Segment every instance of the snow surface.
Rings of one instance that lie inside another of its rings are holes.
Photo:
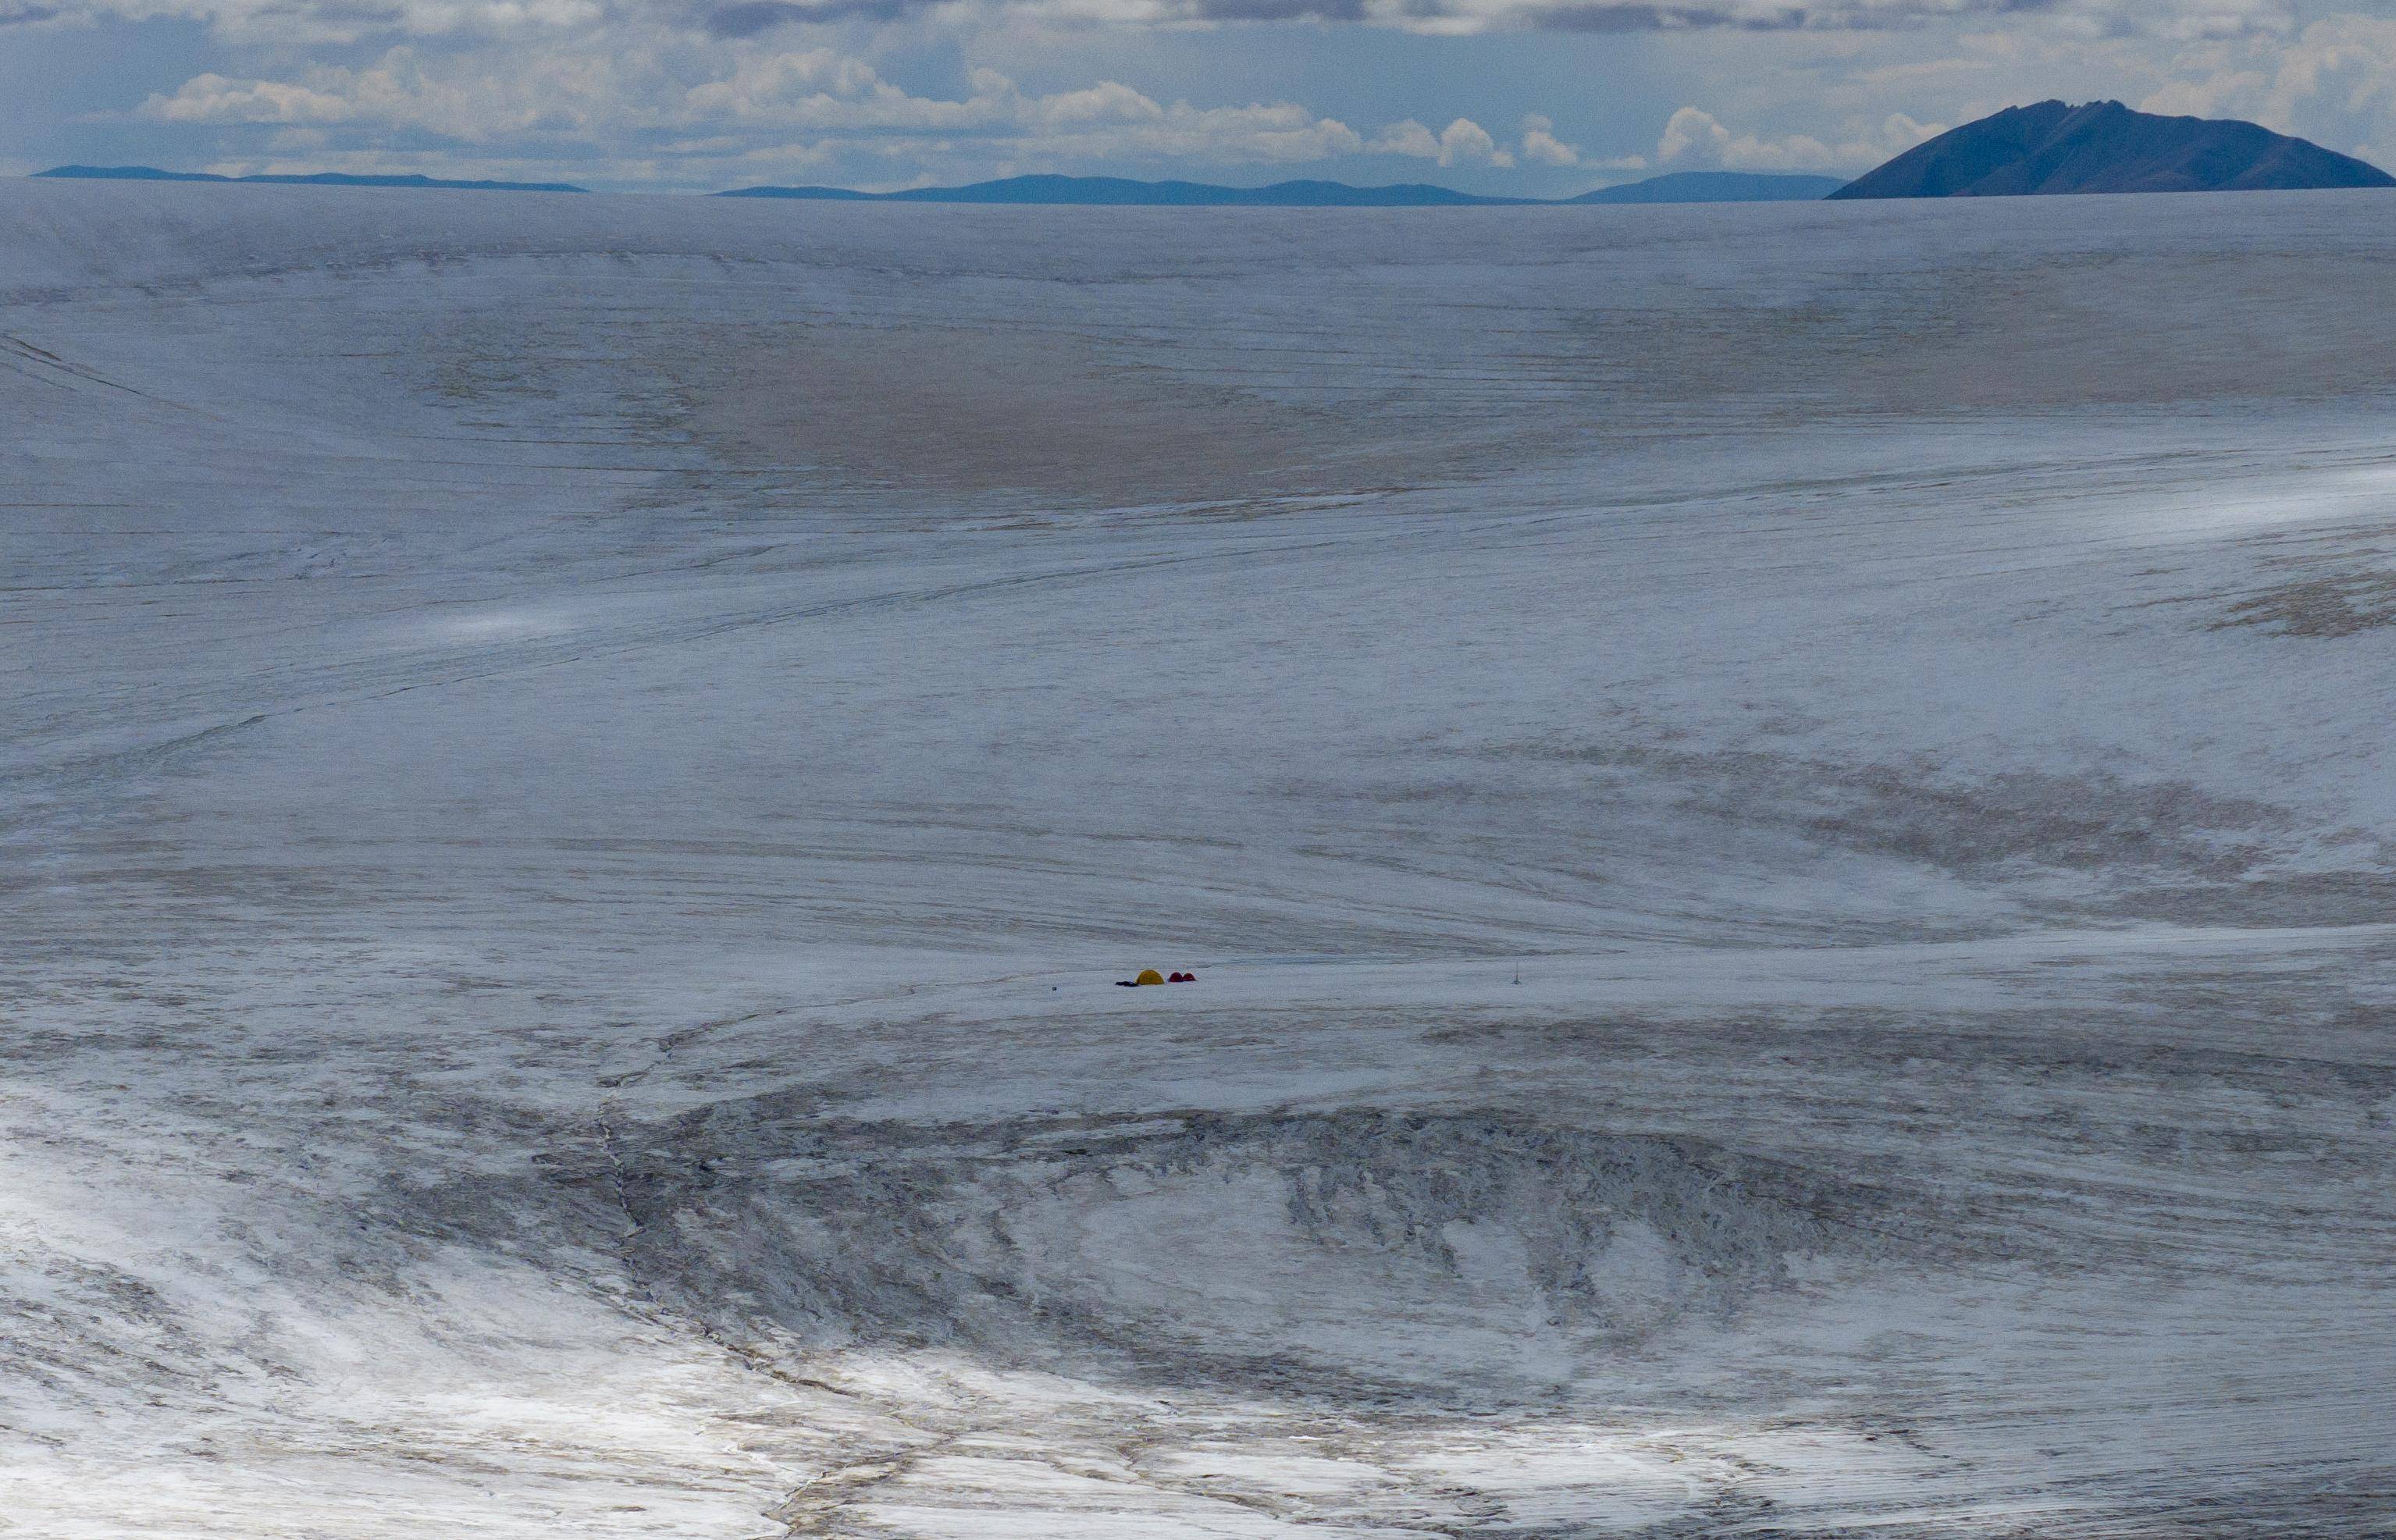
[[[0,1531],[31,1536],[1061,1536],[2368,1534],[2396,1523],[2396,452],[2388,448],[2396,204],[2372,193],[1442,213],[959,209],[21,181],[0,195]],[[1197,987],[1115,989],[1140,965],[1195,968]]]

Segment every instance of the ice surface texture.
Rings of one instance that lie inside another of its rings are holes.
[[[2396,206],[2373,194],[1404,213],[978,209],[17,181],[0,204],[0,1514],[32,1536],[782,1535],[2346,1535],[2385,1530],[2396,1449],[2396,855],[2387,707],[2396,677],[2396,466],[2386,445]],[[1200,970],[1196,988],[1114,989],[1148,964]]]

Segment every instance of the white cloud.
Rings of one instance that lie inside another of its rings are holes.
[[[2304,136],[2335,149],[2386,162],[2396,149],[2396,19],[2348,15],[2314,20],[2283,46],[2265,50],[2232,46],[2192,48],[2178,60],[2186,73],[2160,86],[2136,103],[2142,110],[2191,115],[2247,117],[2278,131]]]
[[[1409,119],[1384,127],[1366,147],[1374,153],[1397,154],[1436,160],[1441,153],[1439,138],[1421,123]]]
[[[1012,157],[1123,159],[1202,158],[1218,162],[1288,163],[1318,160],[1361,151],[1364,139],[1345,124],[1288,102],[1211,107],[1160,101],[1120,83],[1028,97],[1002,73],[977,70],[964,97],[915,96],[885,80],[864,60],[824,48],[775,52],[738,46],[714,76],[686,86],[675,72],[632,49],[612,55],[539,48],[498,69],[487,51],[433,59],[402,46],[364,69],[318,67],[291,81],[197,76],[170,95],[153,95],[139,111],[145,119],[178,124],[329,125],[429,132],[473,144],[530,133],[605,139],[610,130],[658,129],[682,136],[679,142],[733,149],[799,138],[891,136],[968,136],[989,153]],[[1472,159],[1471,136],[1479,134],[1484,162],[1507,164],[1476,127],[1449,130],[1460,158]]]
[[[1412,118],[1387,126],[1365,147],[1376,153],[1398,154],[1431,160],[1442,166],[1479,165],[1508,168],[1515,164],[1511,153],[1499,146],[1492,135],[1472,120],[1458,117],[1437,134]]]
[[[152,95],[140,110],[140,114],[155,121],[189,124],[260,123],[287,124],[348,122],[354,114],[350,101],[339,91],[322,91],[302,84],[258,80],[239,81],[208,73],[187,81],[172,98]]]
[[[524,55],[474,53],[429,57],[401,46],[363,70],[318,65],[293,81],[196,76],[170,95],[152,95],[137,112],[152,121],[182,124],[335,125],[420,130],[468,142],[483,142],[506,135],[579,135],[605,121],[636,123],[655,120],[639,97],[646,76],[638,64],[571,50]]]
[[[2259,100],[2269,88],[2270,78],[2259,71],[2224,71],[2201,81],[2174,81],[2145,97],[2136,104],[2139,111],[2171,115],[2221,117],[2239,110],[2253,113],[2242,104]]]
[[[1524,159],[1537,164],[1568,167],[1579,164],[1580,156],[1577,148],[1562,141],[1554,136],[1552,120],[1534,113],[1525,118],[1521,151]]]
[[[1657,146],[1657,160],[1661,163],[1686,162],[1726,168],[1765,171],[1848,171],[1870,167],[1944,131],[1945,126],[1923,124],[1902,113],[1889,113],[1875,129],[1852,136],[1834,144],[1810,135],[1798,134],[1773,139],[1731,130],[1712,115],[1693,106],[1684,106],[1671,114]]]

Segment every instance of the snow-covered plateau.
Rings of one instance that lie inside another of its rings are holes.
[[[11,180],[0,192],[0,1524],[13,1538],[851,1537],[2363,1536],[2396,1531],[2396,196],[2370,192],[1651,208],[1332,211],[1004,209]],[[1113,987],[1148,965],[1197,972],[1195,986]]]

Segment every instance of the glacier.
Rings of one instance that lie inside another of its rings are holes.
[[[2388,445],[2396,203],[2367,193],[1644,208],[1314,211],[1025,210],[13,180],[0,198],[0,1530],[33,1537],[410,1536],[2366,1535],[2396,1500],[2396,451]],[[1113,989],[1147,965],[1197,972],[1196,988]]]

